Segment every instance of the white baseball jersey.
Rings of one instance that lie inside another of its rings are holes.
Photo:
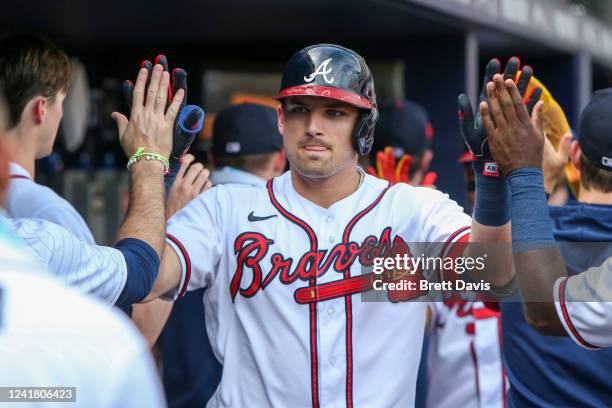
[[[448,249],[468,235],[471,220],[454,201],[438,191],[399,184],[389,188],[387,182],[368,175],[355,192],[325,209],[301,197],[294,188],[289,172],[268,182],[267,190],[245,186],[218,186],[196,198],[169,220],[167,241],[179,256],[188,289],[208,288],[204,295],[206,328],[215,354],[224,367],[221,383],[206,407],[406,407],[414,405],[416,379],[422,346],[427,302],[365,302],[359,297],[363,266],[371,265],[374,258],[388,256],[395,245],[413,242],[449,242]]]
[[[428,388],[426,406],[433,408],[473,407],[480,408],[505,407],[507,383],[502,365],[500,313],[489,309],[481,302],[447,301],[447,302],[431,302],[431,315],[427,361]]]
[[[60,225],[41,219],[8,219],[7,222],[17,235],[27,244],[28,248],[43,270],[47,270],[64,284],[74,287],[81,293],[94,295],[110,305],[114,304],[124,288],[127,277],[127,266],[121,252],[116,249],[83,242]]]
[[[586,348],[593,349],[612,346],[612,258],[608,258],[601,266],[591,268],[584,272],[570,277],[561,278],[555,283],[554,294],[558,316],[570,337],[578,344]]]
[[[108,310],[98,303],[58,284],[44,275],[35,275],[22,271],[8,271],[0,261],[0,341],[0,385],[4,387],[76,387],[76,402],[27,402],[25,406],[56,407],[164,407],[165,402],[156,369],[144,340],[126,317],[119,312]],[[62,393],[65,398],[70,394]]]
[[[51,189],[36,183],[28,172],[16,163],[9,163],[9,170],[11,182],[7,191],[5,207],[10,218],[38,218],[48,220],[64,227],[82,241],[91,244],[96,243],[91,232],[83,219],[70,203],[61,197]]]

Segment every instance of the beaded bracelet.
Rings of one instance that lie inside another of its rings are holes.
[[[143,147],[139,147],[135,153],[135,154],[131,156],[127,163],[127,168],[128,170],[137,162],[143,157],[147,160],[157,160],[161,162],[164,166],[164,174],[168,173],[169,169],[169,162],[168,158],[160,154],[151,152],[145,152]]]

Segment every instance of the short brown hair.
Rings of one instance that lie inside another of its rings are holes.
[[[597,190],[605,193],[612,192],[612,171],[608,171],[593,165],[585,155],[581,152],[580,161],[580,180],[581,184],[585,189],[592,190]]]
[[[252,155],[224,156],[215,157],[215,163],[216,167],[221,167],[230,166],[250,173],[254,173],[265,170],[268,166],[273,156],[276,152],[257,154]]]
[[[0,41],[0,89],[4,94],[7,102],[9,113],[9,128],[16,126],[19,122],[23,111],[27,103],[36,96],[51,98],[61,91],[66,92],[71,84],[74,74],[74,67],[68,56],[58,47],[49,41],[39,36],[31,34],[24,34],[5,38]]]

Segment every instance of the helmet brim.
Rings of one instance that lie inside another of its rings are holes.
[[[274,99],[279,100],[293,96],[314,96],[337,100],[360,108],[370,110],[375,108],[373,104],[366,98],[362,96],[339,88],[316,85],[306,86],[308,85],[301,85],[283,89]]]

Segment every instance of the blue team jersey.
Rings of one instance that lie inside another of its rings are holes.
[[[506,302],[501,304],[504,364],[510,384],[508,399],[508,407],[608,407],[612,405],[612,348],[595,351],[590,351],[577,346],[570,338],[551,337],[541,336],[525,322],[521,302]],[[568,265],[569,274],[573,274],[601,264],[609,254],[609,248],[612,241],[612,206],[572,203],[561,207],[550,207],[550,213],[554,226],[554,234]],[[599,251],[584,251],[576,247],[567,246],[568,242],[595,242],[608,243]]]

